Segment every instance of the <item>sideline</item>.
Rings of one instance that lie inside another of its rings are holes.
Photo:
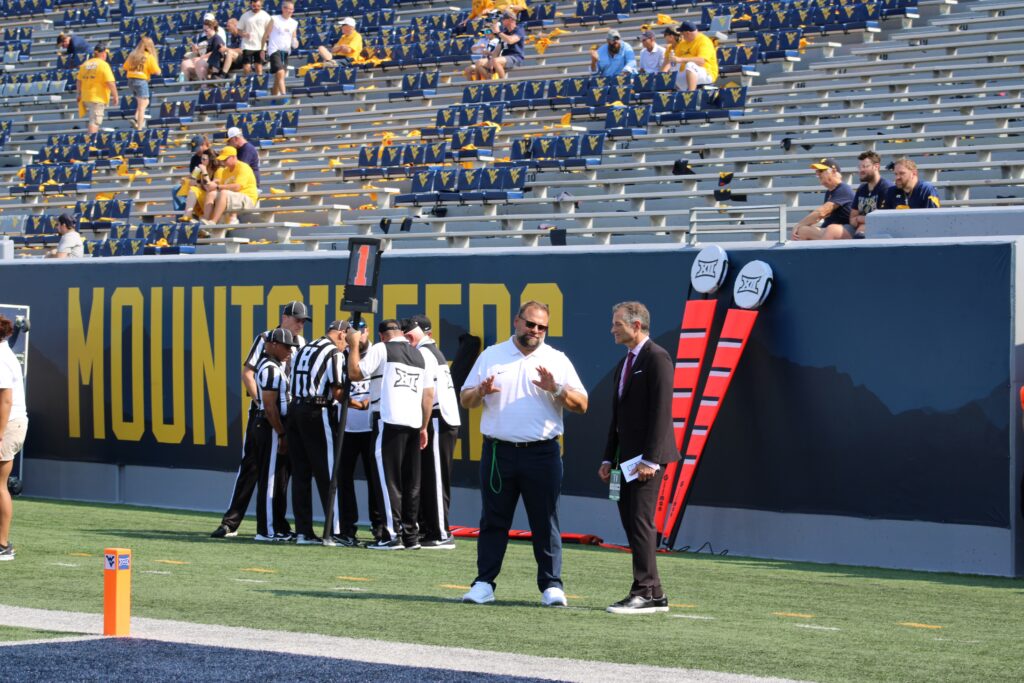
[[[466,672],[580,682],[637,680],[652,683],[794,683],[783,679],[684,669],[565,659],[437,646],[408,644],[290,632],[191,623],[168,620],[134,617],[131,621],[132,637],[173,643],[222,647],[349,660],[378,664],[393,665],[399,662],[415,662],[415,666]],[[0,605],[0,625],[98,635],[102,633],[102,614],[58,611]],[[43,642],[61,642],[59,638]],[[11,644],[26,644],[20,641]]]

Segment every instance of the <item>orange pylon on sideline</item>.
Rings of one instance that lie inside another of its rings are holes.
[[[104,636],[128,636],[130,627],[131,595],[131,550],[123,548],[105,548],[104,556]]]

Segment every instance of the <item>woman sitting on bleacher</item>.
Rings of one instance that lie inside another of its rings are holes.
[[[200,153],[200,162],[182,182],[182,191],[187,192],[185,196],[185,210],[181,217],[182,222],[188,222],[205,219],[206,186],[214,179],[219,163],[211,150],[207,150]]]
[[[220,71],[223,58],[223,52],[227,50],[223,33],[213,13],[204,14],[203,30],[197,41],[190,44],[190,49],[182,63],[181,72],[187,80],[206,80],[208,73]]]
[[[145,113],[150,101],[150,77],[161,74],[154,42],[148,37],[143,37],[136,48],[129,55],[124,64],[123,69],[127,77],[129,91],[136,101],[136,112],[132,122],[136,129],[141,130],[145,128]]]

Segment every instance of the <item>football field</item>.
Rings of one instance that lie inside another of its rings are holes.
[[[219,520],[215,515],[127,507],[16,499],[13,538],[17,560],[0,564],[0,643],[39,642],[73,626],[20,621],[10,606],[88,614],[102,612],[102,549],[125,546],[133,551],[132,590],[133,617],[262,631],[283,631],[319,637],[383,641],[517,655],[821,681],[1014,681],[1024,679],[1024,665],[1017,649],[1024,640],[1024,581],[1019,580],[768,561],[690,553],[660,556],[659,564],[672,609],[668,614],[615,618],[603,609],[626,594],[630,581],[629,554],[587,547],[566,546],[563,573],[570,608],[540,608],[531,546],[513,541],[491,606],[464,605],[458,600],[475,575],[475,543],[461,539],[454,551],[411,551],[376,553],[367,550],[253,543],[254,523],[247,519],[236,539],[214,540],[207,537]]]

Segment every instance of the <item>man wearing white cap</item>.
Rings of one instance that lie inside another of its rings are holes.
[[[339,66],[346,67],[361,62],[361,54],[363,50],[363,39],[361,35],[356,29],[356,21],[351,17],[346,17],[340,23],[342,35],[332,48],[328,49],[327,46],[319,46],[318,51],[321,61],[328,66]]]
[[[240,16],[238,25],[242,38],[242,65],[245,73],[249,74],[254,65],[257,74],[262,75],[263,71],[264,57],[262,39],[271,20],[270,15],[262,9],[262,0],[250,0],[250,9]]]
[[[230,127],[227,132],[227,140],[228,144],[236,148],[238,159],[243,162],[249,165],[252,170],[258,188],[260,184],[259,161],[259,155],[257,147],[246,140],[240,127]]]

